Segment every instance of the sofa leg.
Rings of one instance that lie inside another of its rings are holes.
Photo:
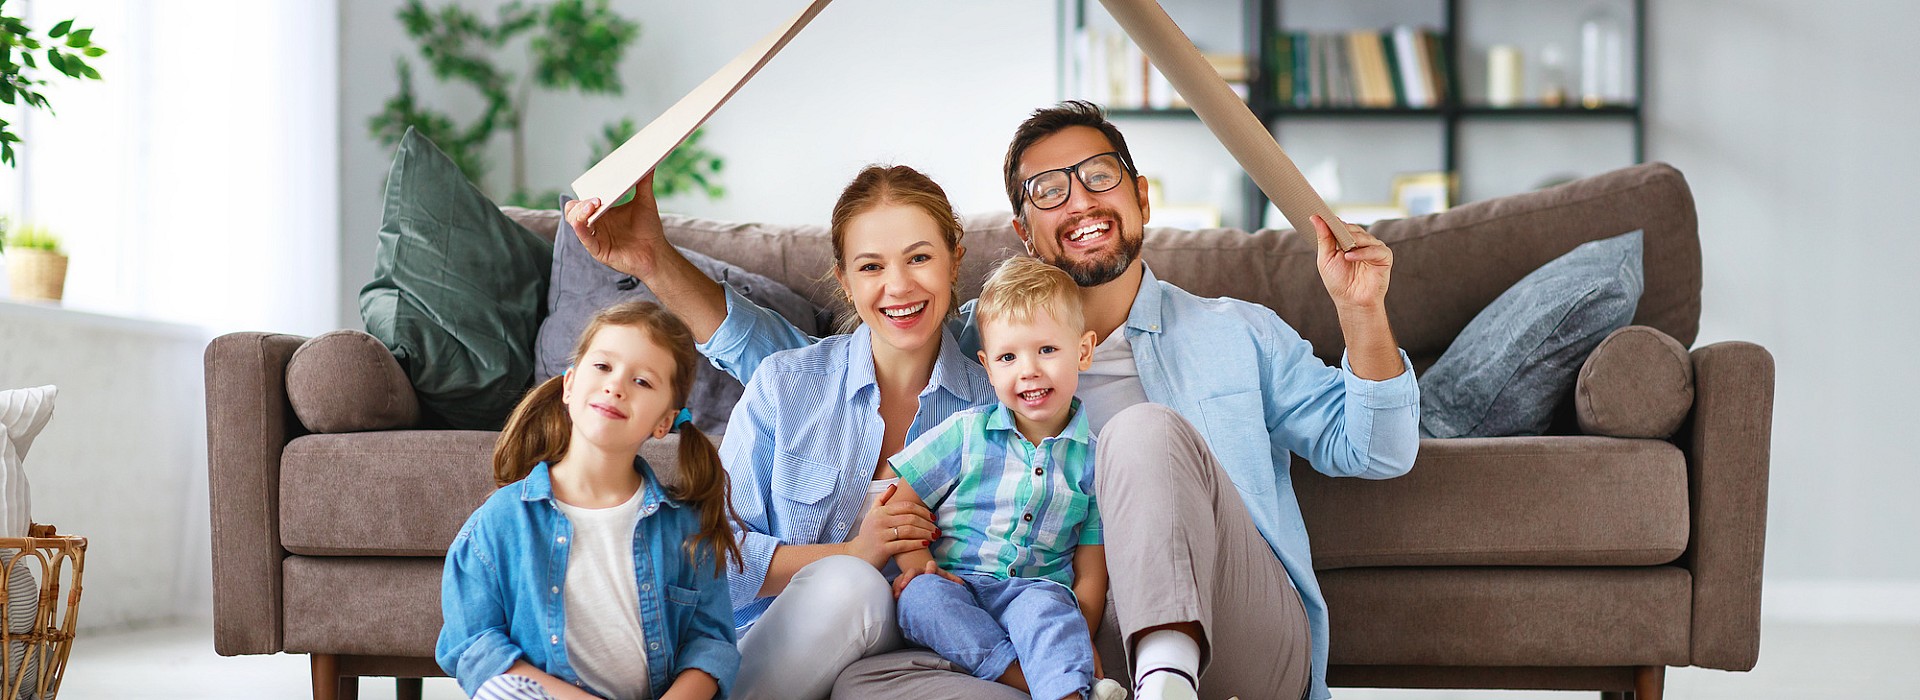
[[[421,700],[423,693],[423,678],[396,678],[396,700]]]
[[[313,689],[313,700],[336,700],[340,684],[338,657],[331,654],[317,654],[310,654],[310,661]]]
[[[1665,666],[1644,666],[1636,668],[1635,676],[1635,700],[1662,700],[1664,685]]]

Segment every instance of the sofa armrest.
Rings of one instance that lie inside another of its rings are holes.
[[[1696,395],[1690,431],[1678,440],[1688,450],[1692,519],[1690,561],[1693,578],[1692,663],[1697,666],[1736,671],[1750,670],[1757,661],[1760,633],[1761,592],[1775,380],[1774,358],[1763,346],[1744,342],[1722,342],[1692,350]]]
[[[287,442],[302,431],[287,402],[285,378],[287,363],[306,338],[290,335],[259,333],[233,333],[214,339],[205,352],[205,370],[213,574],[215,650],[222,655],[269,653],[282,651],[282,560],[286,554],[279,540],[278,497],[282,453]]]

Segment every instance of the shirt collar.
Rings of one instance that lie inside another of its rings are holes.
[[[1156,277],[1148,265],[1142,260],[1143,273],[1140,285],[1124,326],[1142,332],[1159,333],[1161,329],[1161,315],[1163,294]]]
[[[944,389],[956,397],[971,397],[970,384],[971,376],[966,365],[971,364],[977,368],[978,364],[965,357],[958,342],[946,329],[942,327],[938,354],[927,385],[918,395],[923,397],[936,388]],[[846,393],[851,396],[870,386],[878,387],[874,364],[872,330],[863,324],[852,333],[847,348]]]
[[[1070,406],[1072,413],[1068,423],[1056,437],[1084,444],[1090,443],[1092,434],[1089,421],[1079,398],[1074,397]],[[1003,403],[995,402],[986,417],[984,427],[988,431],[1018,431],[1013,411]]]
[[[643,479],[641,499],[639,506],[642,512],[651,512],[650,508],[657,505],[679,507],[682,503],[668,499],[650,465],[643,458],[636,456],[634,460],[634,468]],[[536,465],[522,482],[523,486],[521,497],[523,501],[554,501],[549,464],[543,461]]]

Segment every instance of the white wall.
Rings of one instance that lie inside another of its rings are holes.
[[[1914,430],[1911,397],[1920,394],[1920,372],[1911,356],[1920,339],[1912,310],[1920,301],[1920,245],[1908,223],[1920,154],[1913,116],[1920,103],[1911,89],[1920,64],[1907,29],[1920,23],[1920,8],[1905,2],[1853,0],[1814,4],[1777,0],[1731,4],[1698,0],[1651,2],[1653,66],[1649,154],[1684,171],[1697,201],[1706,270],[1701,342],[1738,338],[1767,345],[1778,365],[1767,575],[1778,613],[1811,604],[1920,619],[1920,511],[1911,501],[1920,490],[1920,462],[1909,442]]]
[[[1036,0],[986,0],[958,3],[929,0],[843,0],[835,2],[709,121],[703,144],[725,157],[725,200],[684,199],[666,204],[673,210],[716,218],[790,223],[823,222],[840,190],[862,165],[878,161],[914,165],[939,181],[962,211],[1007,209],[998,174],[1008,135],[1027,112],[1056,98],[1056,7]],[[642,24],[641,35],[622,67],[628,88],[624,99],[542,96],[529,111],[533,125],[529,159],[534,189],[562,189],[588,166],[589,142],[603,124],[625,114],[643,125],[745,48],[805,5],[794,0],[736,0],[721,5],[660,0],[625,0],[613,6]],[[341,138],[344,152],[341,323],[360,328],[356,292],[371,277],[381,193],[391,154],[367,136],[366,121],[395,90],[394,56],[413,51],[394,17],[396,0],[371,0],[343,3]],[[422,89],[428,104],[478,104],[461,90]],[[497,149],[498,177],[486,183],[490,192],[507,192],[505,136]],[[466,2],[491,18],[495,2]]]
[[[56,526],[61,533],[88,537],[78,623],[84,629],[116,628],[206,614],[211,608],[211,567],[201,354],[210,336],[200,328],[0,301],[0,389],[54,384],[60,387],[52,417],[23,460],[31,487],[33,521]]]
[[[1919,510],[1907,503],[1920,489],[1920,464],[1901,438],[1912,431],[1906,400],[1920,391],[1920,372],[1906,354],[1920,343],[1910,310],[1920,297],[1913,266],[1920,254],[1897,202],[1910,201],[1920,141],[1911,125],[1920,103],[1911,90],[1920,59],[1905,34],[1920,21],[1920,7],[1891,0],[1829,2],[1665,0],[1649,3],[1648,158],[1672,163],[1687,175],[1698,204],[1706,280],[1701,343],[1737,338],[1763,343],[1779,365],[1768,554],[1769,614],[1920,616]],[[924,168],[945,185],[963,211],[1005,208],[997,173],[1007,137],[1026,111],[1056,99],[1054,6],[1036,1],[841,0],[829,9],[710,122],[710,145],[728,158],[726,200],[672,202],[683,211],[726,219],[819,223],[845,180],[864,162],[890,159]],[[631,91],[622,102],[553,100],[535,106],[538,183],[559,188],[584,168],[586,135],[622,111],[644,122],[801,4],[797,0],[729,2],[721,12],[704,4],[630,0],[615,4],[646,26],[626,69]],[[354,295],[369,276],[387,155],[365,136],[365,120],[392,91],[392,57],[405,49],[391,0],[344,3],[341,81],[342,213],[342,325],[359,327]],[[1215,172],[1224,156],[1196,123],[1134,121],[1125,125],[1141,161],[1168,173],[1172,200],[1202,200],[1221,190]],[[1494,149],[1469,153],[1487,195],[1524,188],[1533,178],[1509,177],[1498,164],[1539,149],[1538,128],[1494,125],[1472,128],[1462,147]],[[1415,128],[1412,137],[1349,122],[1289,131],[1288,147],[1339,155],[1348,174],[1368,172],[1364,154],[1393,138],[1433,139]],[[1619,132],[1580,130],[1582,169],[1594,173],[1628,158]],[[1419,146],[1391,143],[1388,153],[1416,152]],[[1498,17],[1473,26],[1497,34]]]

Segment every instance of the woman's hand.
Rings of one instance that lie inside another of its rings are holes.
[[[605,205],[597,198],[573,201],[567,205],[564,216],[585,248],[594,259],[623,273],[637,277],[644,282],[653,276],[658,248],[671,245],[666,238],[653,188],[653,173],[649,172],[637,185],[632,201],[610,208],[597,221],[588,222]]]
[[[849,553],[862,559],[878,568],[883,568],[889,559],[903,553],[926,548],[940,536],[929,509],[918,503],[889,503],[898,487],[891,485],[872,510],[867,512],[854,539],[848,543]]]
[[[893,597],[898,598],[913,578],[920,575],[937,575],[958,584],[965,585],[964,581],[953,574],[942,569],[933,561],[929,560],[923,569],[912,569],[904,571],[896,577],[893,583]]]

